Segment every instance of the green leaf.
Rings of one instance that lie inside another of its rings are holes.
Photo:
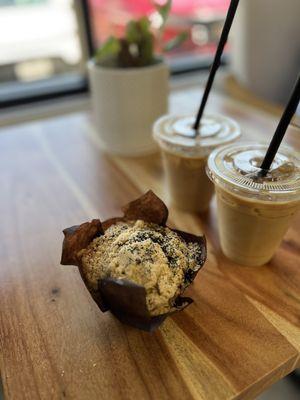
[[[188,38],[189,34],[187,31],[186,31],[179,33],[179,34],[164,44],[163,50],[167,52],[173,50],[178,47]]]
[[[150,27],[150,19],[149,21],[148,17],[141,17],[138,22],[140,29],[140,30],[143,35],[147,35],[151,34]]]
[[[130,43],[135,43],[139,41],[141,36],[137,21],[132,20],[128,22],[126,26],[126,40]]]
[[[153,54],[153,37],[150,33],[150,35],[146,35],[140,43],[139,48],[139,61],[141,66],[151,65],[153,62],[154,57]]]
[[[162,24],[161,29],[163,28],[168,18],[171,8],[172,4],[172,0],[168,0],[162,5],[155,3],[155,7],[157,11],[160,15],[162,18]]]
[[[120,44],[119,39],[116,38],[112,36],[108,38],[96,52],[95,54],[95,58],[96,62],[101,62],[107,58],[111,58],[117,55],[121,48]]]
[[[150,26],[150,22],[148,18],[146,17],[142,17],[142,18],[136,21],[132,20],[127,23],[126,28],[126,40],[130,43],[137,43],[144,39],[146,37],[150,35],[151,35]]]

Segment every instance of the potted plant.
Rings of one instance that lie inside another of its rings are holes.
[[[157,54],[159,52],[172,50],[186,39],[188,33],[182,32],[166,43],[162,43],[163,32],[171,7],[171,1],[169,0],[163,5],[154,3],[157,13],[161,22],[160,27],[154,30],[149,18],[145,16],[137,20],[130,20],[126,26],[124,37],[109,37],[96,52],[94,58],[88,62],[88,67],[95,127],[97,132],[100,137],[102,146],[108,152],[126,155],[143,155],[154,151],[156,147],[152,139],[152,124],[159,116],[167,112],[168,104],[168,67],[164,62],[162,56]]]

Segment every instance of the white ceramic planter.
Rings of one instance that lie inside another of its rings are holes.
[[[147,154],[156,150],[156,145],[152,138],[152,126],[155,120],[160,116],[166,113],[168,108],[168,81],[169,71],[167,65],[161,62],[149,67],[121,69],[116,69],[97,66],[93,61],[89,61],[88,67],[95,127],[100,138],[103,149],[109,152],[124,155],[134,156]]]

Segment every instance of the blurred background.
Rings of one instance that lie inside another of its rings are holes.
[[[160,24],[159,17],[150,0],[0,0],[0,106],[4,107],[34,101],[87,91],[85,67],[86,61],[103,40],[112,34],[122,35],[127,21],[142,15],[148,15],[154,26]],[[300,0],[253,0],[241,1],[230,39],[223,58],[223,64],[229,66],[235,81],[256,95],[274,103],[284,103],[299,71],[300,61]],[[174,0],[165,35],[167,40],[182,31],[189,31],[188,40],[180,47],[167,55],[167,61],[173,74],[186,73],[197,70],[207,71],[211,62],[230,0]]]
[[[158,14],[149,0],[92,0],[84,1],[62,0],[0,0],[0,96],[2,105],[18,103],[29,99],[47,97],[54,93],[59,94],[83,90],[85,86],[85,62],[102,41],[112,34],[122,35],[126,24],[130,19],[145,15],[150,16],[153,25],[160,23]],[[189,39],[180,48],[167,56],[173,72],[181,72],[199,68],[208,68],[216,46],[229,0],[173,0],[172,15],[169,20],[166,32],[167,38],[171,38],[181,31],[189,30]]]

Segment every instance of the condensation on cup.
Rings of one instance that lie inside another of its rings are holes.
[[[153,134],[154,138],[158,143],[161,149],[165,175],[168,192],[172,204],[181,209],[192,212],[202,212],[207,210],[214,191],[214,185],[208,178],[205,171],[208,156],[216,147],[236,140],[240,135],[240,129],[238,124],[233,120],[227,117],[217,114],[205,114],[202,118],[198,136],[196,136],[193,127],[195,120],[195,116],[189,116],[167,115],[163,116],[155,122],[153,129]]]

